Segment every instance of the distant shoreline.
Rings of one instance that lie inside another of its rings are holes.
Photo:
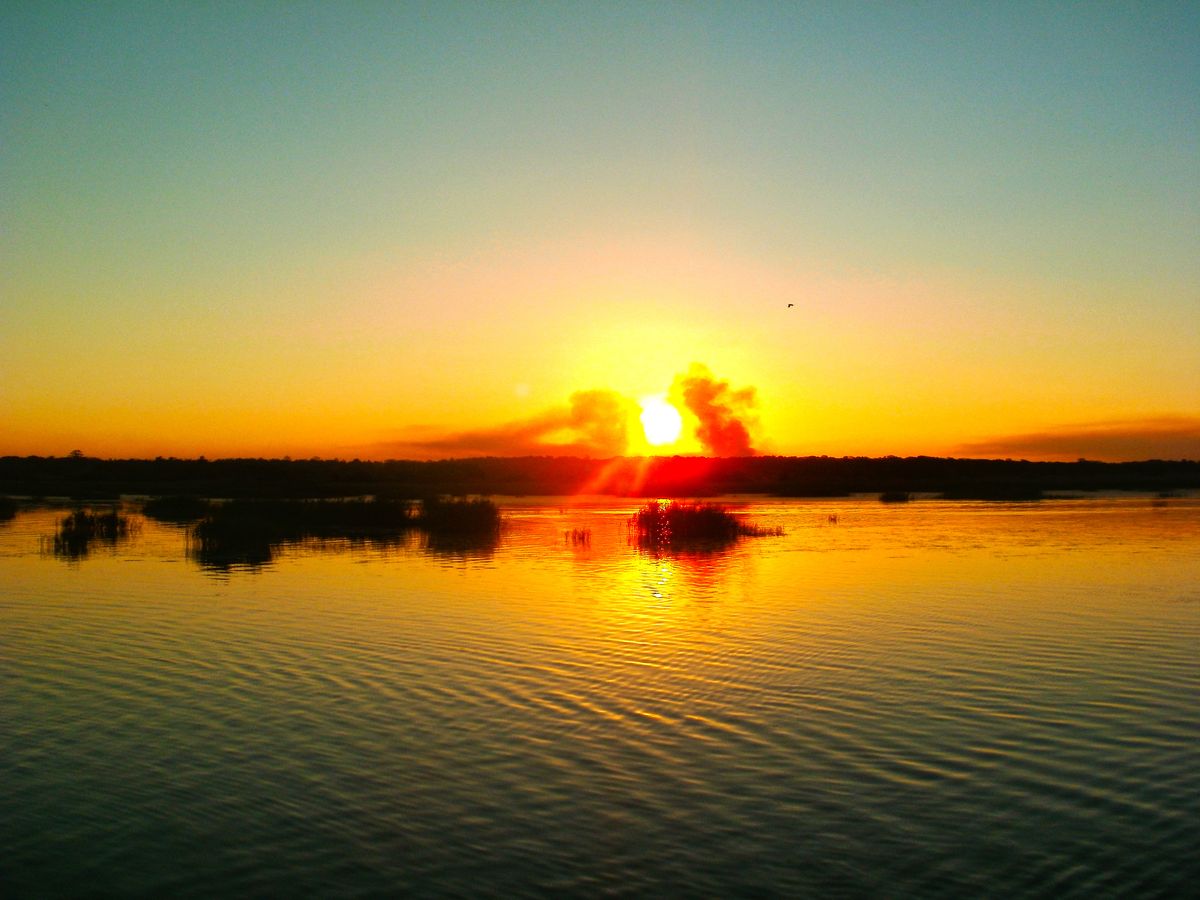
[[[637,497],[695,497],[728,494],[755,494],[784,497],[829,497],[876,493],[903,500],[907,494],[938,495],[953,499],[1031,500],[1061,492],[1128,491],[1163,493],[1200,489],[1200,461],[1169,460],[1111,463],[1082,460],[1070,463],[921,457],[654,457],[599,460],[574,457],[491,457],[425,461],[298,460],[282,459],[102,459],[86,457],[7,457],[0,458],[0,496],[39,498],[111,499],[124,495],[212,497],[217,498],[252,497],[303,498],[366,496],[413,498],[441,495],[493,495],[516,496],[591,494]]]

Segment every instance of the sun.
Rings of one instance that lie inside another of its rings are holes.
[[[683,423],[679,410],[660,394],[641,398],[640,403],[642,410],[640,418],[647,443],[653,446],[660,446],[673,443],[679,438]]]

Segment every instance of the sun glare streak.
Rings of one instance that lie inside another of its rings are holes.
[[[640,404],[642,411],[639,417],[647,443],[653,446],[662,446],[677,441],[682,431],[683,421],[679,410],[661,395],[652,395],[641,399]]]
[[[594,477],[585,483],[575,493],[579,495],[587,495],[613,492],[631,495],[639,495],[644,484],[651,464],[650,457],[640,457],[632,459],[616,457],[606,463]]]

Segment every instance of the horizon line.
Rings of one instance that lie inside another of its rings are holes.
[[[666,454],[595,456],[584,456],[576,454],[526,454],[514,455],[482,454],[435,458],[391,457],[382,459],[315,455],[306,457],[282,456],[210,456],[203,454],[192,456],[92,456],[76,450],[64,455],[50,454],[0,454],[0,460],[70,460],[108,462],[219,462],[330,463],[378,465],[404,463],[429,464],[488,461],[572,461],[610,464],[617,461],[680,460],[714,461],[767,459],[776,460],[874,460],[925,460],[967,462],[1003,462],[1036,465],[1066,465],[1089,464],[1116,465],[1154,463],[1200,464],[1200,457],[1151,457],[1115,460],[1098,459],[1081,456],[1075,459],[1031,459],[1022,457],[966,456],[923,454],[885,454],[879,455],[849,454],[837,456],[829,454],[790,454],[758,453],[747,455]]]

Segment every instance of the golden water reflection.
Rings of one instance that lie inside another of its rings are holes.
[[[327,585],[340,604],[355,605],[366,574],[389,602],[409,603],[423,594],[442,598],[463,614],[575,636],[585,624],[602,635],[691,628],[698,622],[746,632],[775,628],[805,645],[805,633],[823,634],[823,621],[837,621],[844,629],[861,622],[862,639],[884,644],[903,635],[956,622],[996,635],[1029,627],[1026,620],[1091,621],[1089,627],[1114,629],[1137,619],[1148,599],[1169,600],[1176,618],[1186,618],[1200,594],[1200,502],[1186,498],[1155,506],[1149,500],[1125,499],[1012,504],[917,502],[899,506],[860,501],[756,501],[738,509],[757,523],[785,530],[782,536],[747,538],[721,549],[653,552],[639,548],[628,532],[627,519],[635,504],[607,501],[573,505],[517,500],[506,506],[506,525],[498,540],[438,543],[410,533],[386,540],[311,540],[236,559],[204,559],[189,546],[185,529],[128,516],[136,525],[109,554],[73,560],[119,581],[129,573],[114,563],[131,558],[169,562],[191,559],[202,572],[230,577],[302,578]],[[61,512],[31,509],[0,530],[0,546],[18,555],[21,534],[43,548]],[[586,542],[563,539],[573,531],[588,533]],[[1075,598],[1069,606],[1051,599],[1056,594]]]
[[[7,770],[11,809],[49,835],[45,798],[77,798],[80,847],[109,846],[113,817],[88,817],[98,795],[123,818],[133,809],[202,811],[169,819],[207,852],[216,833],[232,835],[224,859],[285,858],[302,870],[331,850],[368,868],[390,857],[399,834],[441,856],[406,855],[387,877],[419,894],[424,874],[510,860],[518,871],[575,871],[581,886],[608,872],[634,872],[638,894],[670,893],[653,875],[679,863],[688,874],[708,872],[714,895],[737,895],[743,869],[723,861],[774,859],[794,895],[836,894],[840,883],[821,861],[844,858],[855,871],[883,871],[899,884],[915,867],[964,894],[973,883],[958,869],[965,846],[991,884],[1008,884],[1028,869],[1108,877],[1114,845],[1175,873],[1195,845],[1183,823],[1197,792],[1194,744],[1200,623],[1200,504],[1101,500],[1015,505],[756,500],[743,512],[784,535],[741,541],[718,553],[646,553],[630,542],[625,523],[633,504],[511,501],[498,547],[436,552],[418,542],[308,542],[280,547],[267,565],[212,576],[187,555],[184,530],[150,522],[113,553],[96,553],[67,567],[37,552],[39,538],[55,529],[55,511],[24,511],[0,529],[5,707],[21,758]],[[632,868],[617,839],[645,853]],[[586,543],[563,539],[573,529],[590,533]],[[897,893],[921,896],[928,879]],[[1012,857],[991,854],[999,835]],[[72,794],[79,772],[95,776]]]

